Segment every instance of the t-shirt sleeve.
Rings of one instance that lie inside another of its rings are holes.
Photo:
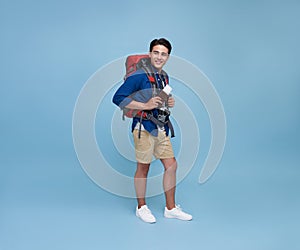
[[[151,97],[151,87],[150,83],[146,74],[143,74],[139,73],[128,77],[124,82],[118,89],[114,95],[112,100],[114,104],[118,106],[122,109],[126,106],[133,100],[144,102],[148,101]]]

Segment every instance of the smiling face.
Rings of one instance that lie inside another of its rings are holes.
[[[152,65],[160,72],[167,61],[169,57],[169,53],[168,48],[162,45],[155,45],[152,50],[149,54],[150,60]]]

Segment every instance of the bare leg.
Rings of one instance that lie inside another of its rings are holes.
[[[176,178],[177,162],[175,158],[171,158],[167,159],[161,159],[161,161],[164,166],[165,170],[163,180],[163,185],[165,193],[166,202],[166,206],[169,210],[173,208],[175,208],[175,196],[176,182]]]
[[[144,205],[146,205],[145,197],[146,191],[147,177],[150,165],[150,164],[139,163],[138,161],[136,172],[134,178],[135,187],[138,205],[138,209],[139,208]]]

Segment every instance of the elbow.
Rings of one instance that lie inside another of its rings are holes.
[[[119,106],[120,104],[120,100],[118,99],[121,99],[117,97],[119,96],[114,95],[112,99],[112,101],[115,105]]]
[[[115,99],[115,96],[113,96],[112,101],[115,105],[119,105],[117,103],[116,97]]]
[[[121,109],[122,109],[131,102],[131,99],[130,98],[126,98],[118,96],[115,95],[112,99],[112,102]]]

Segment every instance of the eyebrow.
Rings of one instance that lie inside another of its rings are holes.
[[[168,55],[168,53],[166,52],[161,52],[162,55]],[[151,51],[155,53],[161,53],[159,51],[155,50]]]

